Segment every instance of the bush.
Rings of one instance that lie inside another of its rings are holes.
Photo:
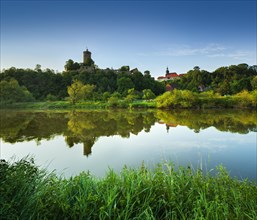
[[[196,94],[190,91],[186,90],[176,90],[176,89],[170,92],[167,92],[160,96],[156,98],[157,106],[157,107],[162,108],[187,108],[196,107],[198,103],[198,98]]]
[[[46,96],[46,100],[49,101],[57,101],[58,99],[55,95],[49,94]]]
[[[113,96],[109,98],[108,101],[110,107],[117,107],[119,103],[119,98]]]

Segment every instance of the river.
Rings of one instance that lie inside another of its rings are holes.
[[[36,164],[50,171],[54,171],[60,176],[67,177],[76,175],[83,171],[88,172],[97,177],[103,177],[109,168],[118,172],[125,166],[137,168],[143,164],[151,169],[157,163],[168,161],[173,163],[176,167],[182,165],[211,172],[217,166],[221,164],[225,166],[232,176],[241,179],[246,178],[257,181],[257,111],[239,110],[175,110],[166,111],[156,110],[111,110],[55,111],[27,111],[1,110],[0,151],[1,159],[13,161],[29,156],[35,159]]]

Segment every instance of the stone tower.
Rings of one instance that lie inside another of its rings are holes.
[[[89,52],[87,48],[86,51],[83,52],[83,63],[86,64],[88,60],[91,60],[91,53],[90,50]]]

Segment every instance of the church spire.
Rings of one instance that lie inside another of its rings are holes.
[[[170,73],[169,72],[168,66],[166,70],[166,75]]]

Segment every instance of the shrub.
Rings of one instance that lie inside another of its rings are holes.
[[[186,90],[176,90],[176,89],[170,92],[167,92],[160,96],[156,98],[157,106],[157,107],[162,108],[187,108],[194,107],[197,105],[198,101],[197,95],[194,93],[190,91]]]

